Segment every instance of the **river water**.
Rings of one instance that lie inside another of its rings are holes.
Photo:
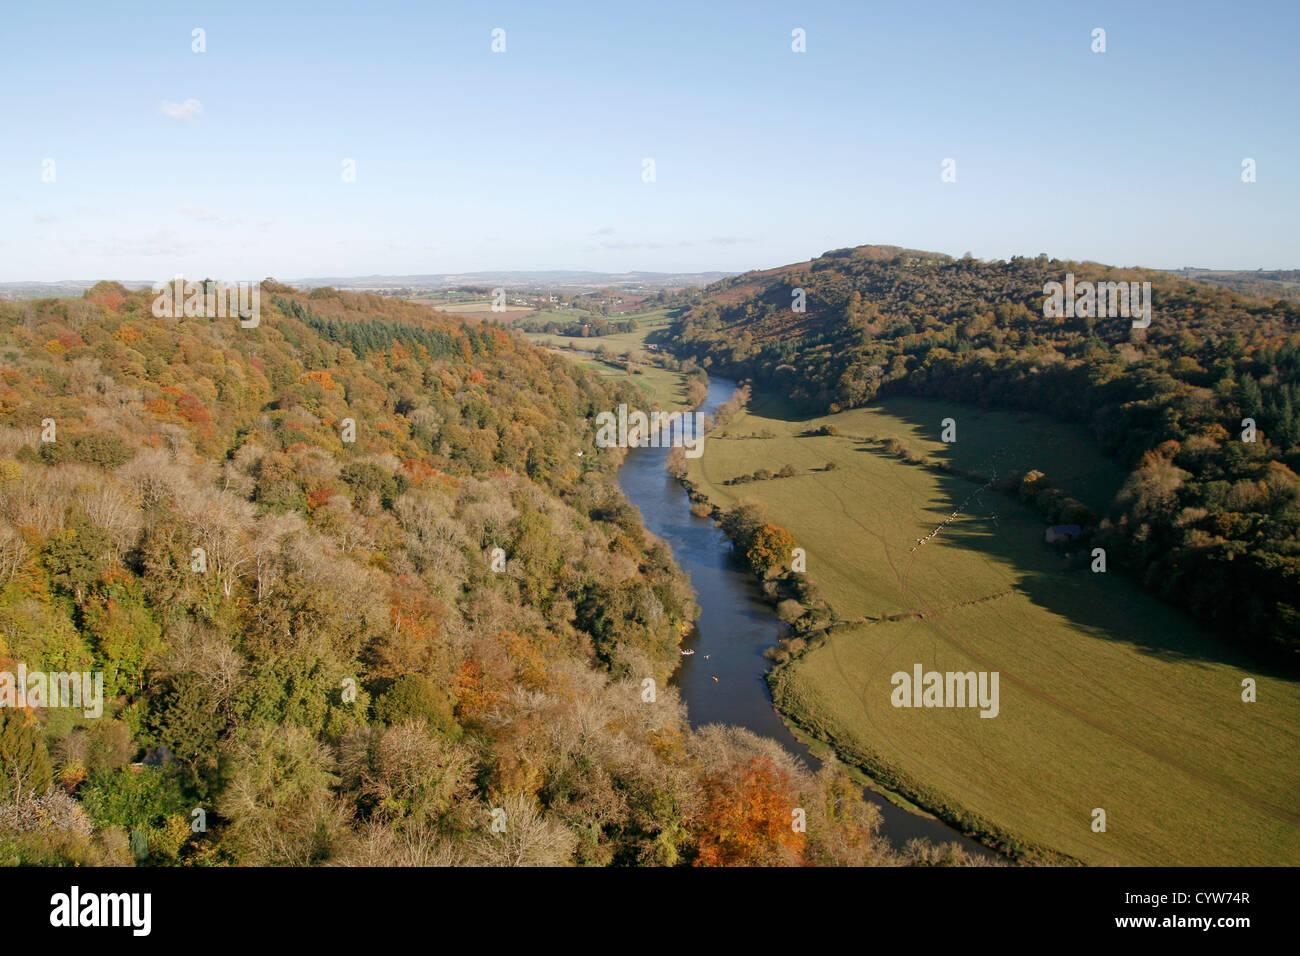
[[[674,679],[687,706],[689,720],[693,728],[716,722],[743,727],[759,735],[776,740],[814,770],[821,764],[791,733],[774,708],[764,676],[771,663],[762,655],[788,631],[765,600],[749,571],[734,554],[728,540],[710,519],[691,515],[686,490],[666,472],[667,448],[631,448],[619,473],[620,486],[632,503],[639,507],[645,527],[669,543],[677,561],[693,583],[702,612],[693,631],[681,644],[697,653],[682,658],[682,666]],[[989,850],[938,820],[909,812],[868,789],[865,796],[880,807],[883,819],[882,833],[899,847],[912,838],[926,838],[936,843],[957,842],[969,852],[989,855]],[[702,412],[711,413],[732,395],[736,383],[712,377]]]

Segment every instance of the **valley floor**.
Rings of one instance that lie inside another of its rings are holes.
[[[1095,453],[1082,431],[1044,419],[923,400],[900,400],[811,420],[796,420],[775,400],[767,398],[709,437],[705,454],[691,464],[689,479],[724,510],[741,500],[761,501],[807,552],[807,571],[843,624],[773,674],[774,699],[788,719],[910,799],[1007,847],[1096,864],[1191,865],[1296,864],[1300,852],[1300,683],[1260,668],[1116,571],[1092,573],[1086,552],[1064,553],[1044,543],[1044,520],[1018,499],[969,476],[1036,468],[1093,509],[1102,510],[1123,478],[1119,467]],[[891,674],[925,670],[1000,673],[1000,709],[993,720],[970,708],[895,708]],[[892,436],[916,457],[944,461],[965,477],[906,461],[883,446]],[[795,476],[724,485],[729,478],[789,465]],[[938,441],[943,418],[956,420],[957,442]],[[1258,682],[1258,702],[1242,702],[1244,678]],[[1105,810],[1106,832],[1094,832],[1096,810]],[[833,424],[839,435],[810,435],[823,424]]]

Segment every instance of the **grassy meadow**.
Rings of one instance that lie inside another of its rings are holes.
[[[690,479],[718,506],[760,500],[807,552],[807,571],[843,624],[772,675],[774,698],[786,717],[893,790],[1008,847],[1097,864],[1162,865],[1295,864],[1300,862],[1300,683],[1264,669],[1198,628],[1192,620],[1145,593],[1118,572],[1092,573],[1082,552],[1068,556],[1045,544],[1043,519],[1009,494],[887,454],[879,442],[893,436],[912,451],[980,475],[1035,468],[1094,509],[1104,508],[1124,476],[1119,466],[1099,456],[1083,433],[1051,420],[922,400],[899,400],[811,420],[793,420],[777,401],[759,402],[708,438],[702,457],[690,463]],[[927,670],[1000,672],[1000,714],[981,719],[978,709],[893,708],[890,677],[919,663]],[[725,486],[731,477],[790,464],[796,476]],[[939,442],[941,419],[956,419],[957,442]],[[1242,702],[1242,679],[1257,680],[1258,702]],[[1106,810],[1106,832],[1093,832],[1095,808]],[[829,422],[839,436],[806,434]]]
[[[574,354],[570,349],[593,352],[604,345],[615,357],[645,350],[647,337],[670,323],[666,310],[661,309],[626,317],[636,319],[640,325],[635,331],[594,337],[576,337],[539,333],[524,333],[528,341],[562,352],[581,365],[595,370],[610,380],[628,380],[646,393],[646,409],[668,411],[688,408],[685,379],[681,373],[643,362],[632,363],[633,372],[629,373],[623,361],[604,362],[592,355]]]
[[[603,377],[611,381],[629,381],[646,394],[643,410],[650,411],[656,410],[665,411],[688,408],[685,379],[681,373],[650,365],[637,364],[633,366],[633,372],[629,373],[621,363],[612,365],[604,363],[596,359],[582,356],[573,356],[578,364],[595,370]]]
[[[617,315],[609,317],[611,321],[631,318],[638,322],[638,328],[631,332],[586,337],[541,333],[525,333],[526,337],[534,343],[553,348],[570,348],[593,351],[603,345],[616,355],[625,353],[631,350],[645,350],[647,342],[647,337],[669,325],[671,321],[666,308],[629,315]],[[539,313],[532,318],[542,321],[550,319],[580,318],[566,314],[575,310],[559,310],[549,313]]]

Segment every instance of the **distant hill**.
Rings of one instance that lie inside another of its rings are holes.
[[[1213,284],[1241,294],[1270,300],[1279,298],[1300,302],[1300,270],[1217,270],[1198,268],[1185,268],[1171,271],[1179,277]]]
[[[504,287],[511,290],[577,291],[603,289],[659,291],[706,286],[730,274],[722,272],[682,273],[640,272],[608,273],[588,271],[489,271],[483,272],[384,276],[320,277],[289,280],[288,285],[307,290],[328,287],[349,291],[397,292],[465,287],[484,288]],[[0,301],[75,296],[80,295],[103,280],[81,280],[0,282]],[[155,280],[117,280],[129,291],[150,288]]]
[[[64,280],[48,282],[27,281],[7,282],[0,282],[0,301],[9,300],[78,296],[92,288],[102,280]],[[137,290],[151,287],[154,280],[121,280],[117,283],[129,290]]]
[[[502,287],[517,290],[540,289],[639,289],[656,290],[706,286],[727,276],[725,272],[681,273],[639,272],[611,273],[588,271],[485,271],[481,272],[392,276],[378,276],[311,278],[293,280],[292,285],[308,289],[325,286],[356,291],[376,291],[405,288]]]

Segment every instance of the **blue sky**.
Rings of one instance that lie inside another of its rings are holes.
[[[881,242],[988,258],[1038,254],[1153,267],[1300,268],[1299,3],[1260,3],[729,3],[239,3],[215,3],[15,3],[5,13],[0,69],[0,281],[212,275],[229,279],[521,269],[738,271],[800,261],[841,246]],[[795,27],[806,30],[807,53],[790,51]],[[956,160],[956,182],[940,182],[943,159]],[[1257,182],[1240,181],[1245,157],[1256,160]],[[491,52],[492,29],[505,29],[506,52]],[[1091,32],[1106,29],[1106,53],[1093,53]],[[195,27],[206,30],[206,53],[191,52]],[[356,182],[340,181],[345,158],[356,160]],[[655,160],[655,183],[641,181],[644,158]],[[54,160],[54,182],[42,181],[45,160]]]

